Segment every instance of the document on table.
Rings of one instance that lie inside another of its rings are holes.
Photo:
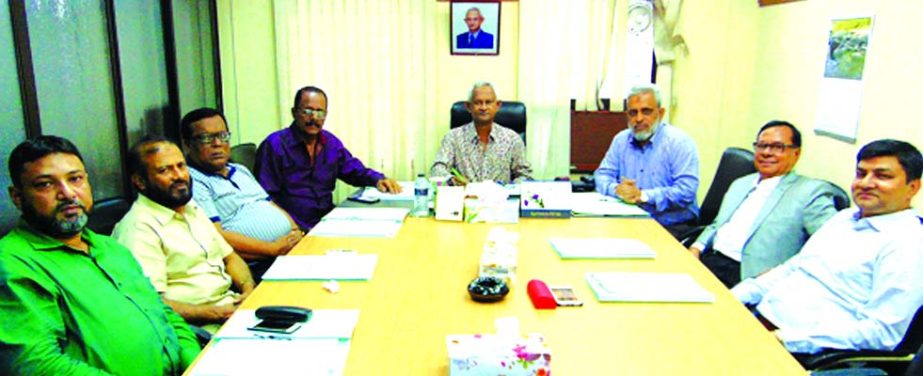
[[[624,258],[655,258],[655,251],[642,241],[635,239],[611,238],[550,238],[549,241],[554,249],[562,259],[601,259]]]
[[[392,238],[396,236],[402,226],[404,219],[410,211],[406,208],[374,208],[338,207],[329,213],[309,232],[308,236],[325,237],[383,237]]]
[[[211,344],[207,352],[203,354],[189,374],[199,376],[224,375],[295,375],[326,376],[343,374],[349,350],[350,340],[346,339],[297,339],[291,340],[261,339],[219,338]]]
[[[271,266],[263,275],[263,280],[371,280],[378,258],[377,254],[344,254],[342,255],[294,255],[278,256]]]
[[[375,187],[365,187],[359,196],[371,200],[378,199],[382,201],[414,201],[414,181],[401,181],[397,183],[401,186],[401,192],[396,194],[382,192]]]
[[[586,280],[596,295],[598,300],[602,302],[694,302],[709,303],[714,302],[714,295],[700,286],[690,275],[679,273],[620,272],[591,272],[586,274]]]
[[[639,206],[625,203],[619,199],[613,197],[605,196],[597,192],[577,192],[571,194],[571,203],[574,216],[606,216],[629,217],[650,217],[649,213],[640,208]]]
[[[311,318],[300,326],[297,330],[290,334],[272,333],[248,330],[248,328],[254,326],[259,320],[255,314],[255,310],[247,309],[238,309],[228,320],[215,335],[216,338],[227,339],[231,338],[238,339],[281,339],[285,340],[302,339],[350,339],[359,320],[359,309],[323,309],[313,310]]]

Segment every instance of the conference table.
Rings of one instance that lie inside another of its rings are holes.
[[[351,341],[345,375],[448,375],[447,334],[494,333],[497,318],[516,317],[523,333],[540,333],[551,350],[551,369],[555,375],[803,375],[807,372],[732,294],[659,225],[649,218],[587,218],[553,219],[523,218],[516,224],[477,224],[408,217],[396,238],[337,238],[305,237],[290,254],[299,255],[323,254],[330,249],[348,249],[380,255],[371,281],[340,282],[340,292],[329,293],[316,281],[263,281],[241,307],[255,309],[264,305],[293,305],[319,309],[360,309],[360,316]],[[631,271],[686,273],[716,297],[714,303],[599,303],[584,278],[586,272]],[[497,303],[478,303],[471,300],[465,287],[478,273],[479,261],[489,230],[497,226],[520,234],[517,277],[507,298]],[[561,260],[547,240],[552,237],[611,237],[640,239],[656,251],[655,259],[607,260]],[[554,310],[535,310],[526,292],[526,283],[537,278],[549,284],[571,285],[585,304],[581,307],[559,307]]]

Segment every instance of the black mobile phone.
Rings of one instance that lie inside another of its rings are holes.
[[[347,200],[366,204],[372,204],[377,203],[381,200],[378,198],[368,198],[361,196],[351,196],[347,198]]]
[[[289,334],[294,332],[301,327],[301,323],[297,322],[280,320],[275,320],[263,319],[253,326],[248,328],[248,330],[265,332]]]

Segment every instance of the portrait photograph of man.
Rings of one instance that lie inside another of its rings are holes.
[[[493,2],[452,2],[450,15],[451,21],[451,48],[452,54],[463,55],[467,54],[482,55],[498,55],[499,49],[500,1]]]

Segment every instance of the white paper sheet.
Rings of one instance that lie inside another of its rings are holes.
[[[611,216],[634,217],[650,217],[649,213],[636,205],[627,204],[616,198],[605,196],[597,192],[580,192],[571,194],[571,203],[574,216]]]
[[[616,272],[591,272],[586,274],[586,280],[596,295],[598,300],[604,302],[614,301],[629,302],[697,302],[710,303],[714,301],[714,295],[700,286],[690,275],[679,273]]]
[[[386,220],[368,220],[346,219],[324,219],[312,228],[308,235],[314,237],[362,237],[385,238],[392,238],[396,237],[403,224],[402,222]]]
[[[549,241],[554,249],[562,259],[613,258],[655,258],[655,252],[646,244],[636,239],[604,238],[551,238]]]
[[[271,266],[263,275],[263,280],[371,280],[378,258],[377,254],[343,254],[341,255],[304,255],[278,256]]]
[[[218,339],[198,361],[189,374],[200,376],[220,375],[224,376],[247,375],[297,375],[324,376],[343,375],[350,344],[350,340],[323,339],[272,340],[262,339]]]
[[[259,321],[255,314],[255,310],[247,309],[239,309],[228,320],[215,335],[216,338],[263,339],[346,339],[351,338],[359,317],[359,310],[343,310],[325,309],[313,310],[311,318],[300,326],[295,332],[288,334],[269,333],[247,330]]]
[[[323,217],[322,221],[327,220],[357,220],[366,221],[370,220],[379,221],[391,221],[402,222],[411,209],[405,208],[381,208],[375,207],[371,208],[351,207],[337,207]]]
[[[414,201],[414,181],[401,181],[397,183],[401,186],[402,191],[398,194],[384,193],[380,191],[375,187],[368,187],[364,188],[360,196],[369,199],[378,199],[382,201]]]

